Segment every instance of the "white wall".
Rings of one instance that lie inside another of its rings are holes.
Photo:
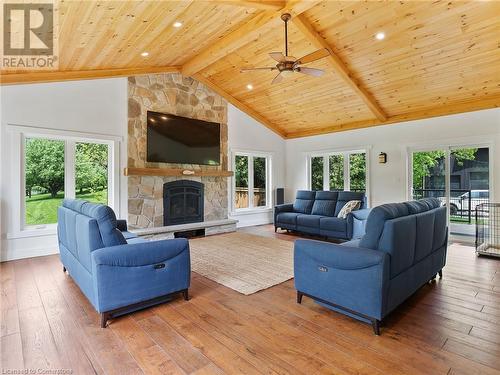
[[[26,235],[18,233],[15,229],[15,205],[19,206],[19,191],[20,181],[15,181],[12,177],[20,167],[18,163],[13,163],[14,144],[19,141],[19,137],[10,130],[10,125],[19,125],[40,128],[46,128],[118,137],[120,153],[119,162],[121,170],[126,164],[127,104],[127,78],[86,81],[10,86],[1,86],[1,176],[0,183],[1,221],[3,225],[1,229],[1,260],[34,256],[57,252],[56,236],[48,231],[42,235]],[[127,192],[126,180],[123,176],[118,182],[120,193],[115,208],[120,216],[125,217],[127,206],[126,196]]]
[[[271,208],[274,203],[276,187],[284,187],[285,183],[285,141],[279,136],[233,106],[229,104],[228,113],[228,141],[230,154],[235,151],[256,151],[272,153],[272,203]],[[263,210],[258,213],[230,214],[230,217],[239,220],[238,226],[246,226],[264,224],[273,222],[273,216],[272,209]],[[229,179],[229,192],[231,189],[232,179]]]
[[[493,145],[494,158],[490,162],[490,173],[493,173],[494,183],[493,198],[498,200],[500,196],[500,109],[494,109],[388,125],[358,130],[290,140],[286,140],[286,196],[287,202],[293,200],[296,189],[307,189],[307,182],[306,170],[308,153],[326,150],[338,150],[368,148],[370,163],[368,169],[370,186],[369,191],[372,207],[384,203],[402,201],[407,199],[407,154],[408,148],[434,145],[464,145],[478,143],[489,143]],[[386,164],[378,164],[378,156],[380,152],[386,152],[388,161]]]

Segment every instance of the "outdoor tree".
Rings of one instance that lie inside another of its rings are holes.
[[[311,186],[312,190],[323,190],[323,157],[312,157],[311,160]]]
[[[329,158],[329,167],[330,171],[329,182],[330,190],[344,190],[344,159],[343,155],[331,155]]]
[[[237,155],[235,158],[235,173],[236,187],[242,187],[247,188],[248,186],[248,157],[244,156]]]
[[[433,151],[417,152],[413,153],[413,190],[421,190],[425,188],[425,178],[429,177],[433,174],[443,175],[445,164],[444,166],[445,151],[439,150]],[[464,161],[469,160],[474,160],[476,155],[477,149],[475,148],[469,148],[465,149],[456,149],[451,152],[451,156],[458,165],[463,165]]]
[[[31,198],[33,189],[49,192],[52,198],[56,197],[58,192],[62,191],[64,187],[64,170],[65,166],[64,159],[64,142],[55,140],[36,138],[30,138],[26,140],[25,164],[25,173],[26,195]],[[94,191],[103,190],[107,187],[108,175],[108,148],[106,144],[86,143],[77,143],[76,148],[75,166],[76,178],[75,184],[76,190],[82,192],[86,190]]]
[[[357,154],[350,154],[349,156],[350,182],[350,190],[366,190],[366,153],[359,153]]]
[[[30,196],[33,188],[40,188],[49,192],[52,198],[56,197],[58,192],[64,189],[64,142],[60,141],[43,139],[38,138],[36,139],[26,139],[25,163],[26,189],[27,195]]]
[[[85,190],[96,191],[103,190],[107,187],[108,173],[108,148],[106,144],[86,143],[77,143],[76,148],[76,164],[75,168],[76,174],[75,188],[81,193]]]

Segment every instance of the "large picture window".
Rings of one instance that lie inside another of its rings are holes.
[[[270,167],[271,159],[270,155],[264,155],[257,153],[235,153],[233,160],[234,179],[233,190],[233,211],[266,208],[270,207],[270,193],[271,189],[270,182]]]
[[[309,160],[309,185],[311,190],[352,191],[366,191],[367,186],[366,179],[366,151],[348,151],[346,152],[335,152],[310,155]]]
[[[26,136],[24,140],[24,217],[23,224],[28,227],[53,224],[57,222],[57,209],[61,204],[64,198],[78,198],[97,203],[108,204],[108,200],[110,147],[109,143],[102,143],[95,141],[61,139],[32,136]]]

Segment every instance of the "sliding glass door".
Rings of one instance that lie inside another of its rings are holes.
[[[479,204],[489,202],[490,194],[490,164],[488,147],[444,147],[429,150],[413,151],[410,158],[411,184],[411,195],[413,199],[419,199],[425,197],[434,197],[439,199],[448,209],[449,224],[451,233],[469,236],[475,236],[475,209]]]

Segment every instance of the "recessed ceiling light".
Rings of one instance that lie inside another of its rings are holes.
[[[385,37],[385,33],[383,32],[378,32],[375,36],[376,39],[379,40],[383,40]]]
[[[141,56],[146,57],[150,54],[147,52],[143,52],[142,51]]]
[[[253,89],[253,85],[251,84],[247,84],[246,88],[249,90],[252,90]]]
[[[173,27],[178,28],[182,26],[182,23],[178,21],[177,21],[173,23]]]

